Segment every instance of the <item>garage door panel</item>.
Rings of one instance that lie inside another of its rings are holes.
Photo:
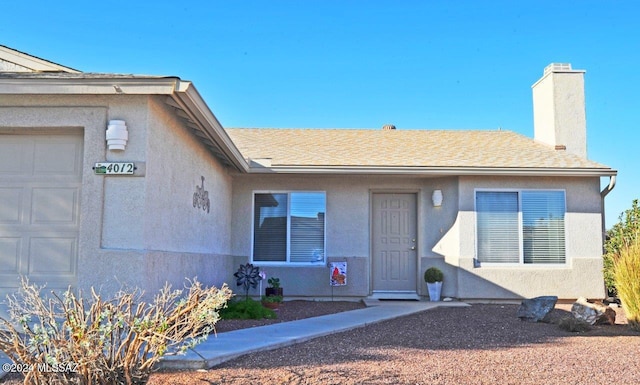
[[[62,224],[73,225],[77,224],[78,214],[78,188],[52,188],[33,188],[32,193],[31,223],[35,225],[58,224]]]
[[[21,237],[0,237],[0,274],[19,274],[19,265],[21,250]]]
[[[15,187],[10,187],[4,188],[0,187],[0,224],[13,225],[17,225],[21,223],[21,214],[23,206],[23,188]]]
[[[80,163],[78,159],[81,153],[81,146],[77,143],[60,140],[50,141],[38,140],[35,145],[34,162],[34,175],[78,175],[80,171]]]
[[[28,155],[32,154],[34,152],[28,147],[32,147],[32,143],[25,143],[24,140],[19,140],[14,137],[3,137],[0,146],[0,175],[21,175],[28,169],[26,160]]]
[[[80,196],[82,180],[83,137],[79,131],[73,134],[68,132],[46,133],[33,131],[19,134],[0,132],[0,301],[7,292],[13,292],[19,287],[21,275],[27,275],[31,283],[64,290],[77,284],[78,241],[80,214]]]
[[[28,271],[29,275],[46,275],[53,274],[58,275],[61,273],[71,275],[75,272],[75,253],[77,241],[75,237],[70,237],[66,238],[62,237],[51,238],[47,237],[32,237],[29,242],[30,246],[30,258]]]

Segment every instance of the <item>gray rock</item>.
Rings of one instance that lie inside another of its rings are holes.
[[[523,300],[518,310],[517,315],[521,320],[531,322],[537,322],[542,321],[549,312],[555,307],[558,297],[556,296],[542,296]]]
[[[580,297],[572,306],[571,311],[572,315],[577,319],[585,322],[591,325],[607,323],[612,325],[615,324],[615,320],[616,314],[614,310],[600,303],[590,303],[585,297]]]

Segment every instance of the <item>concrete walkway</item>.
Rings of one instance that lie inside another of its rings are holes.
[[[460,302],[395,301],[366,300],[367,308],[288,322],[280,323],[223,333],[210,337],[185,355],[175,356],[165,356],[160,363],[160,368],[167,369],[207,369],[246,354],[283,347],[339,332],[345,331],[439,307],[461,307],[470,305]]]

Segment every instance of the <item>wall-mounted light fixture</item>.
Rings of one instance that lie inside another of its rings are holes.
[[[435,207],[439,207],[442,205],[443,197],[442,190],[437,189],[439,190],[433,190],[432,198],[433,206]]]
[[[124,151],[128,140],[128,133],[126,124],[124,120],[110,120],[106,132],[106,137],[108,149],[112,151]]]

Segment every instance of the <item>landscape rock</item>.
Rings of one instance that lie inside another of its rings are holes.
[[[571,311],[574,317],[591,325],[598,324],[608,324],[615,325],[616,312],[611,308],[601,303],[595,302],[589,302],[585,297],[580,297],[572,306]]]
[[[549,312],[554,309],[558,298],[557,296],[542,296],[523,300],[517,312],[517,317],[524,321],[533,322],[537,322],[542,321]]]

